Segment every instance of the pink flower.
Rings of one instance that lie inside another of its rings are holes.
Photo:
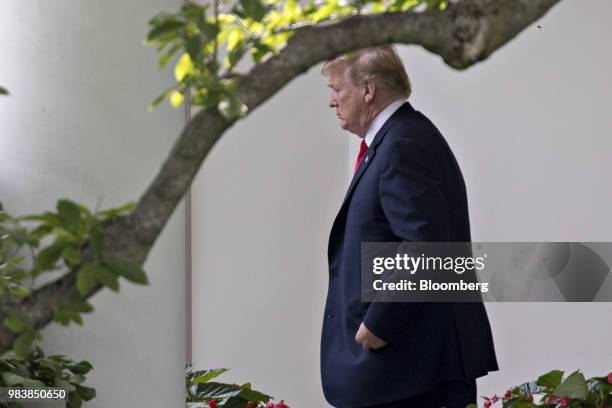
[[[217,401],[215,400],[208,400],[207,402],[210,408],[217,408]]]
[[[289,406],[283,401],[285,400],[281,400],[279,403],[275,403],[269,402],[266,404],[264,408],[289,408]]]
[[[568,407],[570,402],[571,402],[571,398],[567,396],[561,397],[563,398],[556,397],[551,395],[545,398],[544,402],[547,403],[557,402],[559,407]]]
[[[607,377],[608,381],[608,383],[612,384],[612,372],[610,372]]]
[[[506,399],[507,399],[511,398],[512,394],[513,393],[509,390],[507,391],[505,392],[507,393],[505,393],[503,398]]]

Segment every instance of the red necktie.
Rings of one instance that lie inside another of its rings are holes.
[[[361,162],[366,154],[368,149],[368,145],[366,143],[364,139],[363,139],[361,143],[360,148],[355,165],[354,169],[354,173],[356,173],[359,166]]]

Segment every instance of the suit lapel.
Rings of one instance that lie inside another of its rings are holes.
[[[376,148],[381,142],[386,134],[393,125],[402,115],[413,112],[414,110],[410,104],[406,102],[395,111],[376,134],[368,150],[366,155],[360,164],[349,186],[341,207],[342,209],[356,186],[361,177],[371,162],[374,157],[376,152]]]
[[[365,158],[362,161],[351,181],[344,199],[339,211],[335,218],[331,228],[330,237],[328,244],[328,258],[331,262],[333,258],[334,250],[336,243],[336,230],[344,212],[353,191],[364,173],[372,161],[376,153],[376,148],[381,142],[385,135],[391,128],[396,121],[403,116],[416,111],[407,101],[389,118],[375,136],[369,148]]]

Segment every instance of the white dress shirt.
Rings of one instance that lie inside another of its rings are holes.
[[[385,123],[399,107],[403,105],[407,101],[404,99],[398,99],[390,104],[381,112],[377,115],[370,125],[364,139],[368,147],[370,146],[377,132],[382,128]]]

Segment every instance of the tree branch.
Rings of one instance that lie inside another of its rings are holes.
[[[238,96],[251,112],[271,97],[294,78],[320,62],[359,48],[394,43],[419,45],[439,56],[450,66],[457,69],[464,69],[486,58],[543,15],[560,0],[464,0],[449,6],[445,11],[409,12],[354,16],[338,22],[298,29],[279,54],[256,66],[239,81]],[[200,166],[216,142],[233,123],[225,120],[215,108],[199,111],[186,125],[152,183],[142,196],[133,212],[106,229],[105,235],[108,245],[104,253],[109,256],[125,258],[138,263],[144,262],[153,244],[190,185]],[[26,314],[38,328],[51,321],[53,309],[56,305],[81,298],[76,288],[75,270],[37,290],[15,307]],[[8,350],[14,340],[14,334],[0,326],[0,351]],[[88,297],[100,290],[100,285],[84,297]]]

